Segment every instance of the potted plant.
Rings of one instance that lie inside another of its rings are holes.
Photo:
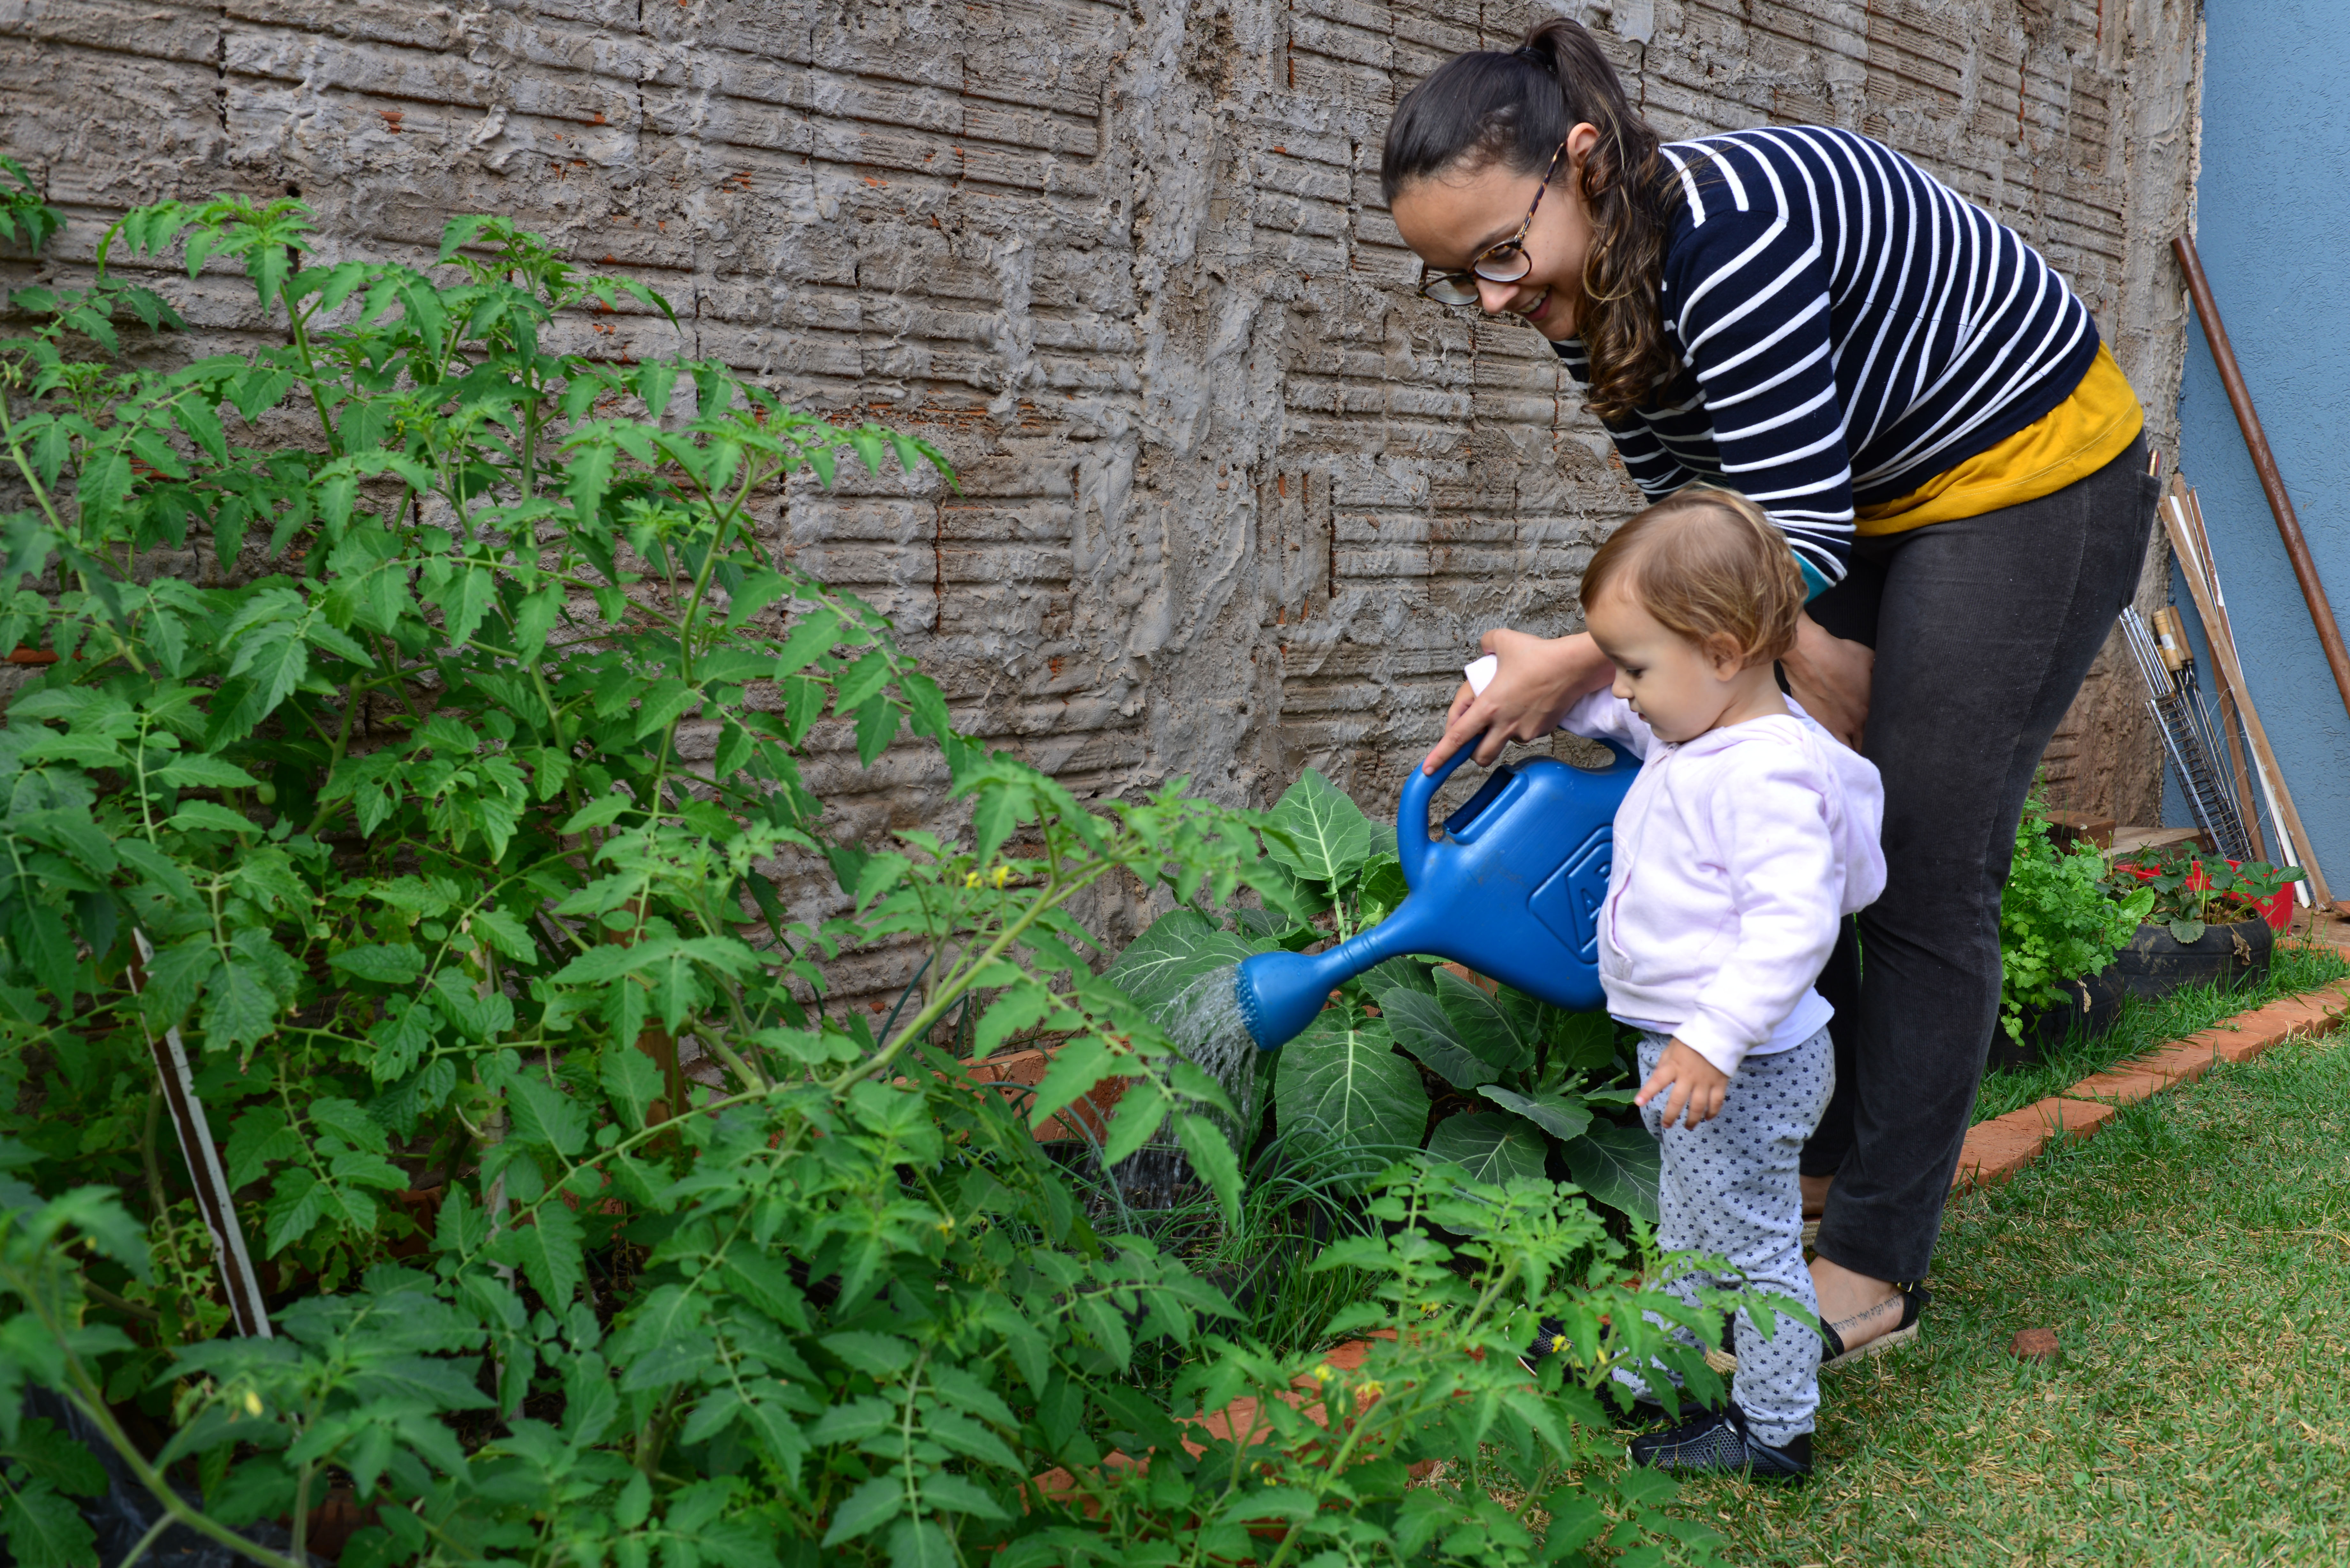
[[[2060,1040],[2077,1025],[2094,1034],[2111,1025],[2122,995],[2104,973],[2155,900],[2142,889],[2116,901],[2105,882],[2106,865],[2098,851],[2085,846],[2069,851],[2054,843],[2042,815],[2028,810],[2019,825],[2010,874],[2002,890],[2001,921],[2002,984],[2001,1016],[1989,1047],[1992,1067],[2023,1064],[2037,1060],[2041,1049]]]
[[[2113,971],[2116,984],[2128,992],[2154,998],[2189,983],[2230,984],[2267,973],[2279,908],[2289,919],[2290,899],[2278,898],[2304,875],[2298,867],[2276,867],[2264,861],[2206,861],[2186,847],[2143,849],[2116,859],[2103,884],[2112,898],[2132,907],[2152,894],[2141,925],[2116,958]]]

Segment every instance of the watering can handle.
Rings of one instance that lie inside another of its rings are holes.
[[[1432,775],[1417,767],[1410,771],[1403,787],[1399,807],[1397,840],[1398,856],[1408,888],[1418,889],[1430,846],[1430,810],[1436,792],[1476,749],[1479,741],[1462,744]]]

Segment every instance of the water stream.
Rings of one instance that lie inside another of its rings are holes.
[[[1214,1116],[1243,1158],[1259,1120],[1260,1054],[1241,1016],[1236,966],[1226,965],[1199,977],[1154,1016],[1182,1054],[1217,1080],[1239,1111],[1237,1121]],[[1162,1126],[1150,1143],[1118,1165],[1111,1173],[1128,1208],[1166,1210],[1199,1194],[1202,1187],[1177,1142],[1171,1123]]]

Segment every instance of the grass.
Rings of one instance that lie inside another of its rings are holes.
[[[2207,1027],[2228,1016],[2350,975],[2350,964],[2334,946],[2281,940],[2274,949],[2270,971],[2262,983],[2227,987],[2202,985],[2185,987],[2156,1002],[2126,997],[2112,1027],[2100,1036],[2085,1036],[2077,1032],[2044,1053],[2036,1065],[1986,1073],[1979,1091],[1974,1118],[1977,1123],[2026,1106],[2125,1060]]]
[[[1714,1480],[1687,1487],[1678,1506],[1724,1532],[1728,1561],[1765,1564],[2322,1563],[2350,1555],[2350,1041],[2339,1037],[2293,1044],[2123,1111],[2096,1139],[2061,1146],[2005,1187],[1953,1201],[1940,1242],[1923,1345],[1826,1376],[1817,1442],[1821,1472],[1802,1490]],[[2054,1327],[2065,1353],[2054,1365],[2020,1363],[2005,1348],[2022,1327]]]

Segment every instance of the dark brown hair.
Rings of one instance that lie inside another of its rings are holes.
[[[1733,491],[1694,483],[1638,514],[1604,543],[1585,569],[1580,596],[1586,613],[1617,578],[1658,623],[1701,648],[1717,639],[1728,639],[1745,666],[1782,658],[1792,648],[1807,592],[1804,576],[1784,535],[1753,503]]]
[[[1677,371],[1679,361],[1663,331],[1658,296],[1669,224],[1681,190],[1672,170],[1659,154],[1659,138],[1630,104],[1612,67],[1589,33],[1572,20],[1555,19],[1531,28],[1516,51],[1477,50],[1453,57],[1414,88],[1397,108],[1385,141],[1381,175],[1386,200],[1415,180],[1438,176],[1467,161],[1473,169],[1497,161],[1515,173],[1540,173],[1576,124],[1592,123],[1600,138],[1581,169],[1580,192],[1593,232],[1581,281],[1585,302],[1575,329],[1589,358],[1589,406],[1602,418],[1627,418]]]

